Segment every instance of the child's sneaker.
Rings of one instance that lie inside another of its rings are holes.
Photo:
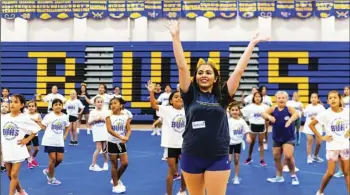
[[[33,162],[28,162],[28,169],[33,169],[34,167],[35,166],[31,163]]]
[[[39,166],[38,162],[34,159],[32,160],[32,164],[34,167],[38,167]]]
[[[62,183],[60,181],[55,178],[52,178],[48,180],[48,184],[53,185],[59,185]]]
[[[284,178],[281,176],[276,176],[272,178],[268,178],[267,181],[273,183],[283,183],[284,182]]]

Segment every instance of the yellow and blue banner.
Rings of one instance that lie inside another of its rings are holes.
[[[197,17],[205,17],[209,19],[221,18],[226,19],[234,19],[237,15],[242,18],[246,19],[250,19],[258,17],[272,17],[286,19],[294,18],[307,19],[312,17],[325,18],[334,16],[337,19],[344,19],[349,17],[349,12],[350,4],[349,0],[333,0],[335,1],[323,0],[316,1],[308,0],[285,0],[281,1],[249,0],[183,0],[169,0],[165,1],[157,0],[140,0],[136,1],[118,0],[66,0],[56,1],[40,0],[36,1],[2,0],[2,18],[12,20],[16,18],[20,18],[28,20],[33,18],[46,20],[51,19],[87,18],[99,20],[107,18],[118,19],[128,18],[136,19],[141,17],[145,17],[155,20],[163,18],[170,19],[176,19],[180,18],[193,19]]]
[[[335,18],[338,19],[345,19],[349,18],[350,3],[349,0],[335,0],[334,3]]]
[[[37,0],[36,5],[36,17],[42,19],[42,20],[55,19],[66,19],[71,18],[75,15],[74,14],[72,10],[72,1],[64,1],[66,0],[58,1],[57,1]]]

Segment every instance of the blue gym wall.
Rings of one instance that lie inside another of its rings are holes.
[[[9,87],[12,93],[20,93],[25,95],[27,99],[34,99],[34,94],[45,94],[50,93],[51,85],[56,84],[60,88],[59,93],[68,95],[71,89],[78,88],[85,79],[85,53],[86,47],[114,47],[113,86],[121,86],[124,98],[129,102],[127,106],[135,115],[135,121],[148,121],[153,118],[149,113],[148,92],[143,85],[152,77],[153,82],[170,83],[174,89],[178,81],[176,66],[172,51],[172,46],[170,42],[122,42],[116,43],[108,42],[7,42],[2,42],[1,53],[1,87]],[[266,85],[270,96],[279,90],[285,90],[291,93],[298,90],[302,101],[306,103],[311,92],[319,92],[322,101],[326,104],[326,95],[331,90],[337,90],[342,92],[343,88],[350,83],[350,49],[349,42],[271,42],[258,45],[259,51],[259,85]],[[190,70],[192,75],[199,58],[213,58],[219,65],[221,75],[228,75],[229,69],[229,46],[247,46],[246,42],[183,42]],[[46,103],[39,103],[39,107],[45,107]],[[111,88],[108,93],[112,93]]]

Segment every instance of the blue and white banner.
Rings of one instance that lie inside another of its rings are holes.
[[[349,10],[350,4],[349,0],[320,0],[316,1],[310,0],[281,0],[277,1],[259,0],[184,0],[168,0],[164,1],[158,0],[141,0],[137,1],[131,0],[66,0],[56,1],[40,0],[34,1],[16,0],[2,0],[2,18],[10,20],[17,18],[22,18],[28,20],[33,18],[46,20],[53,19],[86,18],[99,20],[107,18],[118,19],[128,18],[136,19],[142,17],[146,17],[153,20],[164,18],[169,19],[176,19],[181,18],[194,19],[197,17],[205,17],[209,19],[221,18],[228,19],[234,19],[237,15],[242,18],[249,19],[259,17],[272,17],[286,19],[294,18],[307,19],[312,17],[325,18],[333,16],[337,19],[342,19],[349,18]]]

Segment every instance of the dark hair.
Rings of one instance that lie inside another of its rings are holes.
[[[313,94],[317,95],[318,101],[317,103],[323,105],[323,104],[320,99],[319,96],[320,95],[316,92],[312,92],[310,95],[309,103],[310,102],[311,104],[311,97]]]
[[[52,103],[52,108],[54,104],[59,103],[63,105],[63,101],[60,99],[57,98],[53,100]]]
[[[175,91],[171,92],[171,93],[169,97],[168,104],[169,105],[173,106],[173,104],[171,102],[172,99],[176,92],[177,94],[177,92],[180,93],[179,91]]]
[[[25,107],[26,101],[25,97],[23,95],[19,94],[15,94],[13,95],[12,96],[12,97],[17,98],[19,100],[22,105],[23,103],[23,106],[20,110],[20,112],[24,113],[23,112]]]
[[[1,91],[6,90],[8,91],[9,94],[10,92],[9,88],[5,87],[1,89],[3,90]],[[1,96],[2,98],[2,94],[1,92]]]
[[[121,97],[114,97],[110,100],[109,104],[109,108],[111,108],[111,105],[112,101],[116,100],[117,101],[122,105],[121,109],[123,109],[123,108],[126,103],[126,101]]]
[[[267,87],[264,85],[260,85],[262,86],[259,86],[258,90],[261,94],[263,90],[265,88],[267,92]]]
[[[82,92],[81,88],[84,87],[85,89],[85,96],[88,98],[90,98],[90,96],[87,89],[86,84],[82,84],[81,87],[76,91],[78,91],[78,95],[81,95],[82,93]]]
[[[257,93],[256,91],[253,95],[252,99],[252,103],[256,104],[255,99],[256,94],[259,94],[261,98],[260,104],[261,103],[263,102],[263,96],[261,92],[259,90]]]
[[[339,103],[339,107],[343,107],[343,99],[341,95],[338,91],[334,90],[333,90],[329,92],[327,96],[327,101],[328,99],[330,95],[330,94],[334,93],[335,95],[336,93],[340,101]]]
[[[240,104],[241,105],[238,101],[235,101],[231,102],[228,106],[229,112],[233,107],[237,107],[239,110],[240,116],[242,116],[241,108]],[[229,113],[230,117],[232,117],[231,114],[230,115]]]
[[[199,66],[198,66],[194,74],[193,81],[192,81],[194,85],[198,90],[199,88],[199,86],[197,82],[196,81],[196,77],[198,70],[199,67],[203,65],[208,65],[212,68],[214,72],[214,76],[216,80],[216,81],[213,85],[212,93],[218,98],[218,101],[222,107],[226,108],[228,101],[229,103],[231,99],[232,101],[232,97],[229,97],[227,89],[227,83],[221,83],[220,76],[218,69],[210,62],[207,63]],[[224,91],[224,92],[222,91],[223,89]]]
[[[115,90],[117,88],[121,89],[120,88],[119,86],[116,86],[112,89]]]
[[[107,88],[106,84],[99,84],[99,87],[102,86],[104,87],[105,93],[107,93]]]

